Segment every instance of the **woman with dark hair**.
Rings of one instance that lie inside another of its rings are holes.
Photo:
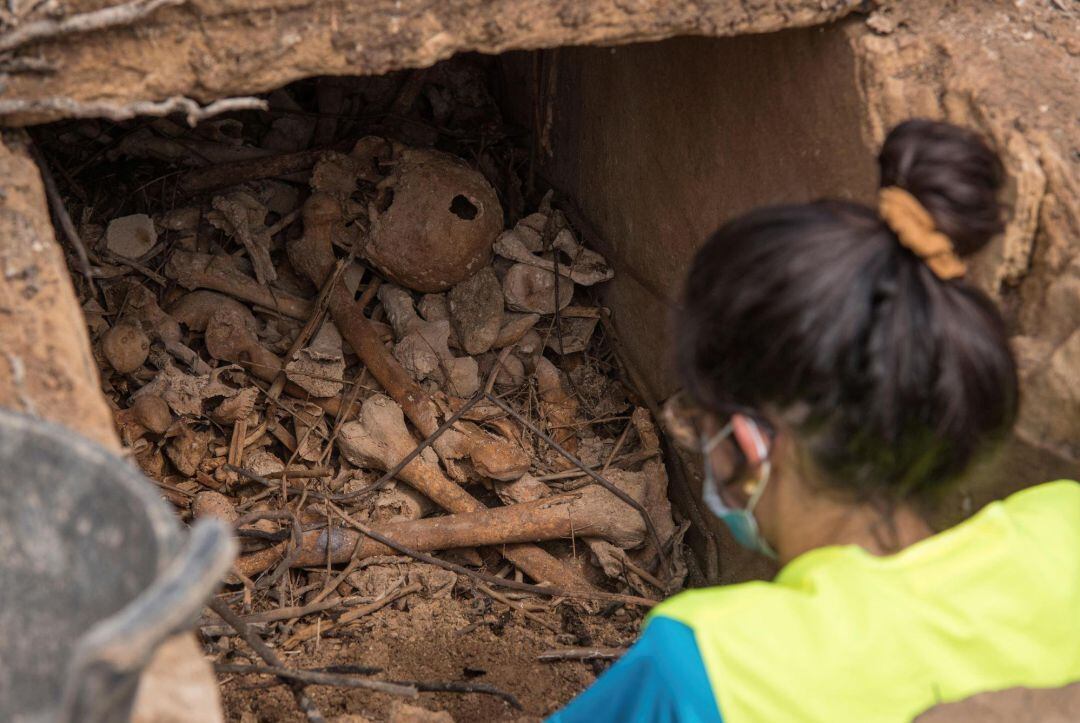
[[[994,503],[953,528],[935,534],[925,519],[944,489],[1009,431],[1018,409],[1017,375],[1001,319],[991,300],[964,279],[964,260],[1003,229],[997,195],[1003,174],[999,159],[977,135],[952,125],[919,120],[894,128],[880,153],[881,187],[878,208],[831,201],[756,210],[725,225],[699,250],[688,275],[677,332],[680,368],[695,414],[704,467],[703,500],[742,545],[774,558],[782,567],[775,580],[688,591],[657,606],[640,640],[594,685],[552,721],[909,721],[938,704],[1010,687],[1055,688],[1080,680],[1080,485],[1066,480],[1043,484]]]

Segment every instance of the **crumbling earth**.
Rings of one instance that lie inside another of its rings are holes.
[[[243,551],[216,602],[199,623],[199,639],[218,668],[229,718],[267,720],[351,714],[380,719],[400,715],[398,698],[469,719],[547,714],[578,692],[615,652],[632,641],[647,607],[684,584],[683,525],[673,517],[655,424],[623,379],[592,289],[615,275],[602,256],[583,246],[550,194],[523,192],[526,157],[505,132],[483,85],[483,66],[459,59],[420,75],[306,81],[270,94],[270,113],[234,113],[186,128],[168,119],[60,123],[35,130],[34,140],[55,181],[54,212],[71,218],[70,242],[84,246],[89,277],[75,278],[103,385],[125,450],[185,518],[217,516],[235,525]],[[361,105],[375,121],[353,120],[333,111],[345,104]]]

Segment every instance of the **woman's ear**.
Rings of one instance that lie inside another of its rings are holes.
[[[751,466],[756,467],[769,458],[770,444],[765,432],[754,419],[742,414],[734,414],[732,420],[733,434],[742,452]]]
[[[698,451],[701,443],[700,434],[709,430],[699,430],[694,423],[694,412],[688,408],[684,393],[679,392],[663,403],[661,413],[661,424],[670,439],[678,446],[689,451]]]

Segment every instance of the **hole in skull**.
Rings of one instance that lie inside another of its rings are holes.
[[[460,219],[467,220],[472,220],[476,218],[479,208],[463,195],[457,194],[451,201],[449,210]]]

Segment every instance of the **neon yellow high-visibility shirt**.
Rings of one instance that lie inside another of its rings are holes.
[[[1053,688],[1080,681],[1080,483],[1061,480],[1031,488],[989,505],[967,521],[889,556],[875,556],[856,546],[818,548],[787,564],[773,582],[756,582],[684,592],[656,607],[641,641],[593,686],[606,692],[604,706],[589,690],[552,720],[615,720],[605,714],[582,717],[588,710],[612,712],[619,720],[721,721],[728,723],[803,721],[906,722],[939,703],[961,700],[977,693],[1014,687]],[[638,681],[633,686],[615,685],[623,659]]]

